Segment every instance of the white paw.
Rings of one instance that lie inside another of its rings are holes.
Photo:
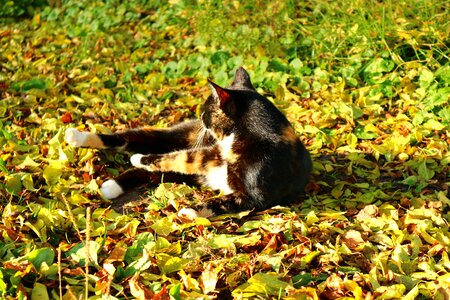
[[[133,166],[138,167],[142,167],[143,165],[141,163],[141,158],[145,155],[139,154],[135,154],[131,156],[130,161]]]
[[[120,186],[115,180],[110,179],[110,180],[105,181],[102,185],[100,189],[101,194],[106,198],[108,199],[112,199],[116,198],[125,192],[123,190]]]
[[[194,209],[188,208],[182,208],[182,209],[178,211],[178,216],[190,219],[192,220],[198,217],[198,213]]]
[[[90,133],[81,132],[74,128],[68,128],[65,132],[65,139],[66,143],[73,147],[82,147],[85,143],[89,134]]]
[[[213,216],[214,216],[214,212],[211,210],[205,207],[204,207],[199,211],[197,211],[191,208],[183,208],[178,211],[178,216],[188,218],[193,220],[194,219],[199,217],[206,218]]]

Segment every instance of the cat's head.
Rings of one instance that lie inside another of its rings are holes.
[[[229,134],[240,125],[240,121],[247,109],[251,99],[263,97],[258,94],[251,83],[249,75],[244,68],[241,67],[236,70],[233,82],[230,86],[223,88],[211,81],[209,83],[213,94],[207,99],[203,106],[202,120],[206,128],[210,129],[215,134],[218,139]]]

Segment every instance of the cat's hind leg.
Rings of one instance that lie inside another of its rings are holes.
[[[144,184],[152,186],[156,186],[164,180],[166,182],[185,183],[189,185],[195,185],[199,184],[199,180],[197,176],[193,175],[188,175],[169,172],[165,173],[159,172],[151,172],[144,169],[136,168],[131,168],[113,179],[110,179],[104,182],[100,188],[100,191],[103,196],[108,199],[114,199],[135,188]]]

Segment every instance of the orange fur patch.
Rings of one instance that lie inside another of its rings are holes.
[[[106,148],[104,144],[100,138],[97,134],[89,133],[88,134],[83,146],[97,149],[104,149]]]
[[[291,126],[286,126],[282,131],[282,135],[285,140],[290,143],[294,143],[298,141],[298,138],[294,130]]]

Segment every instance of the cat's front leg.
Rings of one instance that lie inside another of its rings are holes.
[[[150,154],[146,155],[140,154],[135,154],[131,156],[130,160],[133,166],[144,169],[148,171],[171,172],[193,175],[207,175],[211,169],[216,168],[225,164],[223,160],[218,146],[213,146],[209,147],[192,150],[187,150],[177,151],[165,154]]]
[[[215,214],[213,211],[205,207],[199,209],[189,208],[185,208],[187,207],[180,209],[178,212],[178,216],[186,218],[193,220],[199,217],[208,218],[214,216]]]
[[[65,132],[65,139],[66,143],[73,147],[85,147],[101,149],[105,148],[104,144],[100,137],[96,134],[88,132],[82,132],[80,131],[75,128],[68,128]]]
[[[143,169],[152,172],[156,171],[165,172],[175,172],[185,174],[200,174],[201,172],[199,167],[195,168],[189,166],[194,163],[188,157],[188,151],[179,151],[166,154],[135,154],[130,157],[130,161],[133,166],[137,168]]]
[[[137,168],[143,169],[149,171],[156,171],[158,168],[151,163],[156,160],[158,156],[162,156],[160,155],[155,155],[149,154],[145,155],[141,154],[137,153],[139,154],[134,154],[130,157],[130,161],[133,166]]]

